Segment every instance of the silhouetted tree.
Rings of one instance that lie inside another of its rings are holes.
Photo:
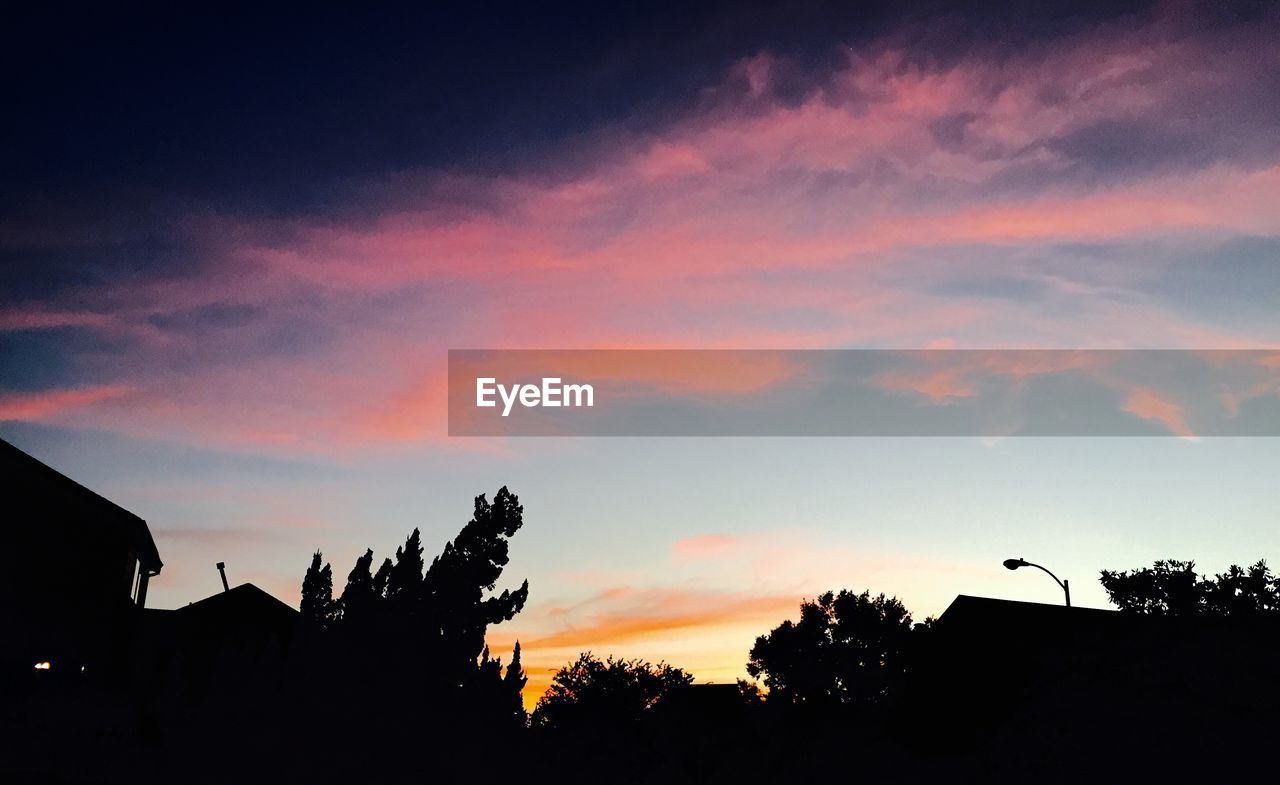
[[[300,613],[303,622],[317,629],[327,629],[334,619],[336,607],[332,595],[332,568],[327,562],[321,567],[322,554],[318,549],[314,554],[310,565],[305,574],[301,591]]]
[[[1265,613],[1280,613],[1280,579],[1269,568],[1263,559],[1247,568],[1232,565],[1225,574],[1218,574],[1206,592],[1206,601],[1209,612],[1225,615]]]
[[[627,660],[610,657],[602,661],[586,651],[574,662],[560,669],[554,676],[549,690],[538,702],[530,721],[539,727],[574,728],[597,727],[608,728],[612,732],[625,732],[626,726],[637,721],[674,691],[687,687],[692,683],[693,675],[663,662],[654,664],[638,659]]]
[[[1159,560],[1150,567],[1129,572],[1101,571],[1100,581],[1113,603],[1122,611],[1164,615],[1190,615],[1202,613],[1205,603],[1205,586],[1196,573],[1194,561]]]
[[[372,593],[375,598],[385,598],[387,595],[387,589],[393,567],[393,564],[390,558],[384,558],[384,560],[373,577],[372,586]]]
[[[520,650],[518,642],[514,649],[511,663],[504,670],[501,658],[491,658],[488,645],[482,649],[479,660],[465,676],[464,692],[466,699],[465,711],[469,715],[508,729],[523,729],[527,724],[527,716],[522,703],[522,689],[527,680],[523,672],[520,661]]]
[[[419,529],[415,528],[407,539],[405,545],[397,549],[395,562],[390,571],[386,586],[386,597],[392,600],[403,599],[411,602],[416,599],[422,579],[423,561],[423,549],[421,545]]]
[[[1246,569],[1233,564],[1226,572],[1209,579],[1196,574],[1194,561],[1159,560],[1152,567],[1129,571],[1102,570],[1100,580],[1112,603],[1125,612],[1172,616],[1191,615],[1228,615],[1250,613],[1272,613],[1280,611],[1280,582],[1262,560]]]
[[[754,677],[762,677],[769,691],[767,701],[821,706],[877,704],[900,686],[907,668],[909,640],[914,632],[910,613],[897,598],[872,597],[868,591],[858,594],[845,590],[836,595],[830,591],[809,602],[802,602],[799,622],[785,621],[767,635],[758,637],[750,652],[746,670]]]
[[[511,619],[524,606],[528,595],[527,580],[518,589],[492,593],[508,561],[508,540],[522,525],[523,508],[505,486],[496,494],[491,505],[483,494],[475,498],[474,515],[424,573],[420,530],[414,529],[401,548],[372,575],[373,551],[366,551],[351,570],[339,604],[321,600],[331,596],[331,575],[328,566],[320,568],[318,553],[304,581],[304,613],[324,618],[335,633],[326,637],[327,650],[315,658],[317,670],[349,669],[340,681],[351,688],[344,700],[356,705],[377,694],[384,703],[376,709],[397,722],[381,725],[408,733],[412,722],[436,721],[457,729],[474,720],[500,719],[512,726],[524,724],[520,692],[525,683],[517,649],[505,673],[500,659],[491,659],[484,640],[488,625]],[[340,616],[321,613],[321,607],[342,609]]]
[[[747,705],[755,705],[763,702],[764,696],[757,683],[743,679],[737,679],[736,684],[743,701]]]
[[[523,608],[528,596],[528,581],[515,591],[504,590],[498,596],[489,596],[509,559],[508,539],[523,525],[523,509],[516,496],[503,486],[490,504],[483,494],[475,498],[473,517],[433,561],[423,577],[419,612],[424,632],[434,640],[433,674],[451,683],[458,683],[462,674],[473,668],[484,647],[484,638],[487,626],[509,620]]]
[[[503,684],[507,699],[510,703],[510,711],[521,725],[525,724],[527,718],[523,702],[523,690],[527,682],[527,677],[522,669],[520,644],[517,640],[514,645],[511,662],[507,667],[503,677]]]
[[[358,558],[355,565],[349,574],[346,585],[339,600],[342,619],[348,623],[363,621],[368,618],[374,603],[379,598],[375,595],[374,580],[371,570],[373,552],[370,548],[364,555]]]

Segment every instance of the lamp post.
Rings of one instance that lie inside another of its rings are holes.
[[[1003,565],[1006,569],[1013,570],[1027,566],[1038,568],[1050,576],[1063,589],[1065,598],[1065,605],[1070,608],[1071,604],[1069,586],[1069,581],[1065,580],[1060,580],[1053,573],[1043,566],[1029,562],[1021,558],[1016,559],[1008,559],[1004,560]]]

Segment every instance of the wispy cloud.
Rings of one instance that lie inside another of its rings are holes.
[[[1214,321],[1164,288],[1159,277],[1114,273],[1135,263],[1116,260],[1104,286],[1062,274],[1063,245],[1175,242],[1211,250],[1240,237],[1280,237],[1280,150],[1271,131],[1279,101],[1264,78],[1280,69],[1268,26],[1226,26],[1204,33],[1172,9],[1139,28],[1127,21],[1083,30],[1013,54],[974,48],[962,57],[932,62],[892,36],[859,47],[834,66],[814,73],[767,52],[741,60],[681,116],[660,127],[587,132],[546,167],[502,174],[417,170],[360,185],[373,210],[270,218],[196,210],[171,222],[175,241],[195,259],[181,274],[77,286],[0,310],[0,327],[10,333],[64,329],[98,336],[91,349],[70,338],[60,345],[75,359],[76,383],[135,386],[139,394],[86,408],[73,424],[281,453],[323,453],[443,438],[445,349],[453,347],[810,347],[963,345],[1104,346],[1245,346],[1275,338],[1266,322]],[[1021,253],[1022,296],[986,297],[955,279],[1000,280],[1002,253]],[[976,255],[987,260],[957,274],[959,263]],[[959,395],[964,387],[942,385],[932,394]]]
[[[1142,418],[1160,423],[1175,435],[1187,437],[1192,436],[1193,432],[1187,422],[1183,409],[1166,395],[1148,387],[1141,387],[1132,391],[1125,400],[1124,409]]]
[[[0,420],[42,421],[71,410],[78,409],[101,402],[122,397],[132,391],[127,385],[104,385],[94,387],[63,390],[48,390],[30,393],[0,392]]]
[[[611,587],[575,604],[571,614],[562,608],[532,609],[531,617],[541,615],[540,619],[522,619],[520,625],[503,625],[490,631],[489,642],[496,654],[508,650],[519,639],[529,680],[524,699],[530,706],[545,692],[555,671],[587,650],[599,655],[641,656],[656,660],[684,653],[679,664],[692,670],[701,679],[732,679],[740,674],[751,639],[797,612],[800,598],[794,595],[761,595],[711,590]],[[543,631],[534,633],[530,623]]]

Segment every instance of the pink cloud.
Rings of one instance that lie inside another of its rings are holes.
[[[1187,95],[1219,94],[1280,58],[1271,48],[1246,57],[1248,30],[1225,33],[1222,42],[1193,38],[1165,19],[1148,29],[1108,29],[1005,59],[973,54],[945,68],[921,66],[889,41],[861,48],[795,103],[774,99],[779,60],[765,53],[740,62],[700,107],[657,132],[587,134],[560,172],[479,177],[461,172],[411,172],[361,187],[378,210],[361,223],[193,214],[177,224],[208,260],[198,275],[78,290],[64,301],[13,306],[0,312],[0,330],[31,330],[75,325],[139,342],[117,372],[140,392],[129,400],[81,410],[77,423],[134,432],[175,434],[272,451],[341,453],[354,447],[444,438],[444,352],[449,348],[816,348],[929,345],[1190,346],[1252,345],[1269,338],[1260,327],[1229,330],[1205,324],[1147,296],[1105,297],[1083,285],[1059,279],[1055,290],[1077,308],[1057,315],[1034,304],[934,295],[929,284],[948,277],[950,248],[986,246],[1050,253],[1058,243],[1218,241],[1240,234],[1280,236],[1280,166],[1276,160],[1229,160],[1082,177],[1059,142],[1102,121],[1183,116]],[[258,320],[246,326],[196,326],[190,334],[160,327],[168,317],[229,303],[253,308]],[[972,393],[964,373],[886,380],[942,400]],[[313,346],[274,351],[279,334],[300,324],[319,337]],[[905,282],[892,276],[913,253],[931,258]],[[759,386],[772,377],[756,374],[707,374]]]
[[[946,403],[958,398],[969,398],[977,395],[977,389],[969,373],[960,369],[942,369],[919,372],[901,371],[892,371],[884,373],[877,380],[885,390],[906,390],[918,393],[928,398],[935,403]]]
[[[48,329],[64,327],[84,327],[107,328],[112,324],[112,318],[105,315],[80,311],[53,311],[40,308],[27,309],[16,308],[0,310],[0,332],[7,332]]]
[[[739,549],[744,545],[744,535],[702,535],[679,540],[672,545],[672,556],[677,559],[697,559],[702,557],[723,555]]]
[[[31,421],[44,421],[69,411],[127,395],[132,389],[123,385],[105,385],[95,387],[65,390],[54,390],[32,393],[0,392],[0,420]]]
[[[1141,387],[1131,391],[1124,404],[1124,410],[1134,414],[1139,417],[1159,423],[1175,435],[1187,437],[1193,436],[1192,430],[1185,421],[1185,415],[1181,407],[1160,392],[1147,387]]]
[[[885,371],[876,378],[877,385],[886,390],[919,394],[937,405],[978,395],[980,382],[997,377],[1009,377],[1019,384],[1029,377],[1066,371],[1100,371],[1107,363],[1107,354],[1087,351],[1048,351],[1008,352],[995,351],[953,352],[941,351],[918,355],[914,358],[924,367]]]

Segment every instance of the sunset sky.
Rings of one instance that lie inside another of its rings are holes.
[[[354,12],[166,18],[166,12],[17,13],[0,34],[8,119],[0,135],[0,436],[148,520],[165,563],[148,604],[173,608],[221,589],[214,563],[294,604],[311,551],[322,548],[339,584],[365,547],[387,556],[416,525],[431,556],[468,520],[472,496],[510,486],[527,508],[503,584],[530,579],[530,605],[489,637],[502,652],[520,638],[535,699],[552,669],[583,650],[667,660],[720,682],[741,675],[750,643],[820,590],[846,588],[898,594],[920,619],[964,593],[1056,603],[1061,593],[1045,576],[1004,571],[1001,559],[1021,555],[1071,579],[1077,604],[1105,607],[1097,570],[1192,557],[1210,572],[1280,554],[1280,439],[694,439],[520,439],[447,437],[445,372],[448,349],[1280,348],[1280,16],[1271,4],[1046,4],[928,3],[911,12],[812,1],[618,11],[598,2],[535,15],[533,8],[350,16]]]

